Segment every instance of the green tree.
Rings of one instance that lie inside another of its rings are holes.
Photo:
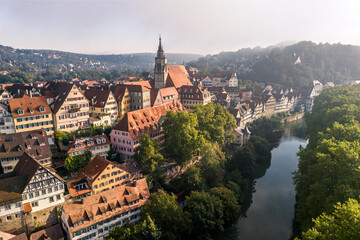
[[[186,198],[187,204],[185,208],[186,215],[188,215],[190,219],[191,229],[191,239],[211,239],[211,236],[224,230],[223,209],[223,205],[221,200],[217,197],[207,192],[203,191],[199,192],[194,191]]]
[[[240,215],[240,213],[241,209],[239,204],[238,203],[237,198],[234,192],[231,190],[225,187],[220,187],[216,188],[212,188],[210,192],[213,195],[217,197],[222,201],[223,209],[223,217],[225,224],[229,224],[228,225],[233,223],[237,220]]]
[[[153,220],[152,220],[150,216],[146,216],[143,221],[135,225],[131,223],[128,221],[123,225],[120,227],[114,227],[106,238],[106,240],[159,240],[161,237],[161,232],[155,224]]]
[[[254,136],[256,135],[252,136],[251,135],[250,142],[254,147],[254,151],[257,163],[264,163],[271,160],[271,148],[268,141],[264,138],[259,136]]]
[[[233,142],[233,131],[236,126],[236,121],[234,117],[222,106],[219,104],[210,103],[205,105],[196,105],[192,106],[194,113],[197,117],[198,121],[198,128],[207,141],[216,142],[220,144],[229,143]]]
[[[203,148],[201,153],[201,157],[200,161],[198,165],[201,172],[202,177],[205,183],[208,188],[216,187],[221,185],[223,181],[225,172],[225,161],[226,163],[225,155],[220,148],[219,144],[215,143],[206,143]]]
[[[72,172],[76,172],[80,170],[80,169],[84,167],[90,162],[92,157],[92,153],[89,151],[88,151],[85,153],[80,155],[74,156],[69,155],[65,160],[65,162],[64,166],[67,171]]]
[[[201,175],[200,168],[196,166],[193,165],[188,167],[182,176],[183,182],[183,188],[187,190],[187,192],[190,192],[194,190],[201,190],[205,188],[204,182]]]
[[[163,162],[163,157],[158,151],[158,145],[157,143],[152,141],[148,134],[144,134],[140,139],[140,144],[135,150],[134,159],[138,161],[141,166],[144,173],[150,173],[154,171],[155,171],[156,167],[161,165]]]
[[[162,239],[182,239],[182,235],[187,232],[188,224],[188,220],[184,214],[182,208],[177,205],[176,200],[176,196],[173,194],[168,194],[162,190],[157,191],[159,192],[152,193],[150,198],[150,202],[143,207],[142,214],[144,216],[149,216],[153,219],[155,223],[162,231]]]
[[[233,154],[227,165],[227,169],[230,171],[238,170],[240,171],[242,176],[249,179],[253,177],[255,166],[255,158],[253,152],[250,147],[246,146],[243,146]]]
[[[202,148],[204,143],[204,139],[197,129],[198,123],[196,116],[193,114],[189,114],[183,111],[177,112],[168,111],[166,115],[165,119],[162,125],[164,130],[165,140],[165,149],[168,156],[169,157],[177,162],[180,166],[184,166],[197,155]]]
[[[360,239],[360,206],[358,202],[354,199],[350,199],[343,204],[339,202],[334,206],[335,211],[330,214],[323,213],[313,221],[315,226],[306,231],[302,233],[302,240],[332,240],[355,239]]]

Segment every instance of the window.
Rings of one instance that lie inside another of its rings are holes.
[[[32,192],[31,194],[30,192],[29,197],[30,199],[34,197]]]
[[[10,210],[11,208],[11,204],[9,204],[5,206],[5,210]]]
[[[40,195],[38,190],[37,192],[36,190],[35,195],[35,197],[38,197]]]
[[[38,202],[32,202],[31,205],[33,207],[37,207],[38,206]]]
[[[58,186],[55,186],[54,189],[54,191],[58,191]]]
[[[7,216],[7,221],[11,221],[12,219],[12,217],[11,216]]]
[[[46,190],[44,190],[46,189],[42,190],[42,195],[45,195],[46,194]]]
[[[52,187],[48,188],[48,193],[51,193],[52,192],[52,188],[50,188]]]
[[[49,202],[54,202],[54,198],[52,197],[50,197],[49,200]]]
[[[59,194],[60,195],[56,195],[57,200],[60,200],[61,199],[61,195]]]

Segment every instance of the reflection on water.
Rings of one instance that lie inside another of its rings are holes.
[[[271,166],[259,166],[258,173],[259,178],[253,184],[253,192],[248,193],[248,199],[244,203],[242,207],[246,210],[246,217],[240,219],[237,225],[238,229],[238,239],[245,240],[284,240],[289,239],[291,232],[292,220],[294,215],[295,193],[291,173],[297,169],[298,159],[296,154],[301,144],[304,148],[307,141],[294,137],[290,137],[283,140],[278,147],[272,151]]]

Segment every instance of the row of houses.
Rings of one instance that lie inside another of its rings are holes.
[[[93,158],[87,166],[82,169],[73,180],[67,182],[52,169],[45,166],[25,151],[20,158],[16,166],[12,172],[0,175],[0,237],[1,231],[15,234],[30,233],[40,226],[50,227],[34,235],[29,239],[45,239],[47,233],[56,235],[56,239],[103,239],[113,227],[121,225],[128,221],[133,222],[139,220],[141,207],[148,201],[150,195],[146,180],[142,175],[139,169],[132,163],[119,164],[108,160],[98,155]],[[69,197],[65,196],[65,185],[69,192]],[[60,220],[60,225],[53,225],[59,223],[59,213],[61,213]],[[54,233],[53,228],[58,230],[58,235]]]

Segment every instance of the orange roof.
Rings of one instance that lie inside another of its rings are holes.
[[[23,204],[23,212],[26,213],[31,212],[32,211],[32,207],[31,207],[30,203],[25,203],[27,204]]]
[[[147,183],[145,178],[136,181],[136,184],[132,183],[125,184],[100,193],[83,198],[82,201],[76,201],[72,203],[66,203],[63,207],[63,211],[70,227],[70,232],[73,232],[82,229],[120,214],[139,207],[145,204],[149,200],[150,195]],[[133,201],[138,199],[138,202],[130,205],[127,201]],[[75,226],[73,224],[82,221],[82,225]],[[92,218],[90,222],[90,217]]]
[[[80,175],[81,176],[85,177],[90,184],[92,184],[92,182],[96,180],[96,179],[106,168],[109,164],[113,165],[112,164],[110,161],[98,155],[96,155],[90,162],[90,163],[81,170]]]
[[[168,68],[168,78],[166,82],[166,87],[173,87],[178,88],[184,85],[191,85],[192,87],[192,84],[189,79],[189,75],[184,65],[169,65]]]
[[[128,132],[133,139],[137,139],[141,137],[145,133],[149,134],[153,132],[159,131],[160,127],[159,122],[160,117],[166,115],[167,111],[172,111],[176,112],[185,110],[184,106],[178,101],[175,101],[170,103],[162,105],[144,109],[142,109],[126,113],[119,123],[115,126],[114,130],[118,130]]]
[[[151,86],[149,81],[135,81],[131,82],[127,81],[129,82],[124,82],[121,84],[128,85],[139,85],[143,87],[145,87],[151,89]]]
[[[32,116],[47,114],[51,114],[52,112],[48,104],[47,105],[46,97],[34,97],[30,98],[30,97],[24,95],[24,97],[22,98],[17,98],[9,99],[8,101],[12,115],[15,118],[19,117]],[[22,109],[23,111],[23,115],[19,115],[18,113],[18,109]],[[40,107],[44,107],[45,112],[40,112]]]

